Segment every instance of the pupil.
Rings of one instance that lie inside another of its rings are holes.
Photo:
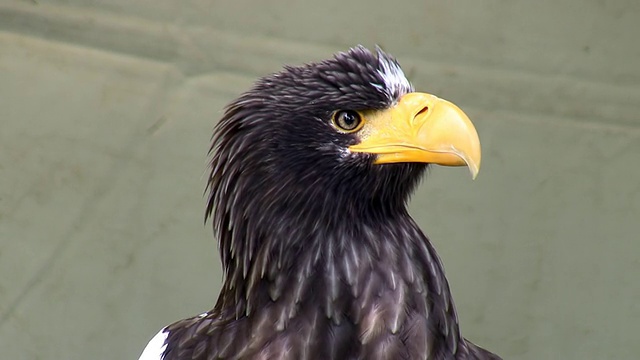
[[[354,118],[353,114],[347,113],[345,115],[345,122],[348,127],[351,127],[355,121],[355,116]]]

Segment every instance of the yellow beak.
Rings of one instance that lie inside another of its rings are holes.
[[[447,101],[426,93],[410,93],[403,96],[396,105],[386,110],[373,112],[364,116],[365,122],[363,128],[358,132],[361,142],[348,148],[352,151],[377,154],[376,164],[410,162],[419,162],[450,166],[468,166],[474,180],[479,170],[481,159],[481,150],[478,135],[475,128],[465,113],[455,105]]]

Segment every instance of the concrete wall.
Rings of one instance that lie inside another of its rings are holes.
[[[417,89],[436,93],[459,104],[477,124],[483,145],[483,167],[477,181],[471,182],[464,170],[435,168],[412,202],[413,213],[436,245],[445,263],[466,336],[510,359],[636,359],[640,350],[640,114],[640,1],[469,0],[465,1],[256,1],[0,0],[0,347],[3,359],[135,359],[150,337],[165,324],[213,307],[221,278],[215,242],[203,219],[204,172],[210,131],[226,103],[248,87],[257,76],[280,69],[281,65],[321,59],[355,44],[380,45],[397,56]]]

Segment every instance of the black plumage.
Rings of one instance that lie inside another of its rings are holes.
[[[165,328],[164,359],[500,359],[461,337],[455,308],[441,262],[430,242],[407,212],[407,201],[429,165],[421,162],[376,163],[378,154],[348,150],[361,141],[358,133],[338,131],[332,121],[337,110],[349,109],[368,114],[391,108],[405,95],[413,90],[393,58],[381,51],[373,53],[362,47],[356,47],[331,59],[298,67],[286,67],[283,71],[260,79],[254,87],[229,105],[215,130],[212,147],[207,210],[219,239],[219,249],[225,275],[223,287],[215,307],[205,314],[177,322]]]

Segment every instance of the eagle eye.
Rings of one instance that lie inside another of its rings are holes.
[[[360,130],[364,124],[362,117],[357,111],[349,110],[339,110],[334,113],[333,118],[333,122],[336,127],[342,132],[351,133]]]

